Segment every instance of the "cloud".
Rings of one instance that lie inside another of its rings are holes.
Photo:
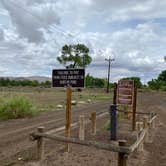
[[[33,3],[32,2],[24,1],[18,1],[16,4],[16,2],[11,0],[7,1],[1,0],[2,3],[7,11],[8,11],[13,24],[16,28],[20,36],[21,36],[28,39],[31,42],[39,42],[44,41],[42,31],[41,33],[40,28],[48,28],[49,25],[54,24],[59,24],[60,22],[60,20],[56,12],[56,10],[51,7],[51,4],[40,4],[32,6]],[[42,2],[44,1],[39,1]]]
[[[99,77],[107,77],[108,62],[104,59],[110,57],[115,59],[115,61],[111,63],[111,80],[115,81],[122,77],[133,76],[139,76],[147,80],[157,75],[160,71],[164,69],[164,61],[161,60],[165,54],[166,50],[166,40],[165,38],[166,32],[163,22],[154,20],[157,18],[166,17],[166,10],[160,10],[164,8],[166,1],[159,2],[154,0],[136,1],[138,0],[122,0],[102,0],[104,1],[96,0],[59,0],[55,1],[49,0],[27,0],[23,1],[19,0],[15,1],[10,0],[6,1],[2,0],[0,2],[3,3],[5,15],[10,16],[6,19],[11,19],[12,23],[12,27],[5,28],[3,25],[0,29],[0,53],[1,71],[6,75],[15,73],[17,75],[51,75],[51,70],[54,68],[59,68],[64,66],[59,65],[55,58],[60,54],[61,47],[65,44],[84,43],[90,48],[90,53],[93,59],[92,64],[87,68],[87,72]],[[130,20],[135,26],[126,25],[125,22]],[[115,28],[118,23],[122,24],[120,28]],[[136,21],[137,19],[144,20],[139,22]]]

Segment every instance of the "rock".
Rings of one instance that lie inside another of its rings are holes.
[[[88,99],[87,102],[90,103],[92,102],[91,99]]]
[[[78,104],[85,104],[87,102],[83,101],[79,101]]]
[[[71,103],[72,105],[76,105],[77,103],[77,101],[76,100],[72,100]]]
[[[64,106],[59,104],[55,107],[58,109],[62,109],[63,107]]]

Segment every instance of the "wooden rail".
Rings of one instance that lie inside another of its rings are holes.
[[[38,132],[30,134],[30,140],[35,141],[33,140],[37,140],[37,145],[38,159],[42,161],[44,148],[43,138],[50,139],[66,143],[70,143],[92,147],[109,151],[118,152],[118,166],[126,166],[127,164],[127,156],[134,152],[142,143],[142,146],[148,132],[148,128],[152,125],[157,116],[158,115],[154,114],[153,115],[149,121],[147,121],[148,117],[144,118],[144,124],[141,122],[143,124],[144,128],[139,132],[138,137],[136,141],[133,145],[129,146],[126,146],[126,141],[124,140],[119,141],[119,145],[113,144],[114,143],[107,144],[99,142],[93,141],[89,141],[81,140],[77,138],[70,138],[62,136],[57,135],[53,135],[45,133],[43,133],[44,129],[43,127],[38,128]]]
[[[30,139],[33,140],[37,140],[42,137],[49,139],[66,143],[72,143],[86,146],[90,147],[94,147],[100,149],[116,152],[119,152],[129,154],[130,152],[129,148],[127,147],[121,147],[117,145],[113,144],[107,144],[94,141],[88,141],[80,140],[76,138],[69,138],[57,135],[54,135],[42,133],[31,133],[30,135]]]

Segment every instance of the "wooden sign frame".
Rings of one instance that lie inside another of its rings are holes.
[[[118,85],[115,86],[114,95],[114,99],[113,103],[116,103],[118,105],[126,105],[132,107],[132,128],[133,132],[135,130],[136,122],[136,109],[137,95],[137,91],[136,82],[135,84],[134,80],[120,80],[119,82],[118,80]]]

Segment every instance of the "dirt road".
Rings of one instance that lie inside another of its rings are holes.
[[[0,125],[0,165],[8,165],[5,163],[10,163],[11,157],[28,148],[32,146],[33,143],[30,142],[28,138],[29,133],[34,131],[40,126],[45,126],[46,130],[48,130],[60,127],[65,125],[65,112],[66,111],[63,110],[59,111],[55,111],[41,114],[40,116],[29,119],[14,120],[10,120],[5,122],[1,122]],[[108,101],[101,104],[102,103],[97,103],[84,105],[79,108],[73,108],[72,113],[72,122],[78,121],[79,114],[83,113],[89,115],[90,113],[91,112],[96,111],[98,112],[107,111],[109,106],[109,102]]]
[[[47,130],[59,127],[64,126],[65,122],[64,117],[65,119],[65,111],[52,111],[54,112],[44,113],[39,116],[30,119],[12,120],[4,122],[0,122],[0,165],[3,166],[12,165],[12,157],[17,155],[22,152],[28,148],[32,147],[35,143],[30,142],[28,138],[29,133],[35,130],[39,126],[44,125]],[[158,114],[160,121],[160,125],[157,126],[154,132],[155,135],[153,139],[153,143],[146,144],[145,149],[147,153],[147,160],[144,164],[144,166],[166,166],[166,108],[166,93],[148,92],[138,93],[138,99],[137,110],[141,111],[150,112],[155,112]],[[78,115],[82,113],[87,114],[93,111],[97,111],[98,112],[103,111],[107,111],[109,106],[109,102],[104,102],[102,103],[97,103],[85,105],[82,107],[73,109],[73,122],[78,120]]]

